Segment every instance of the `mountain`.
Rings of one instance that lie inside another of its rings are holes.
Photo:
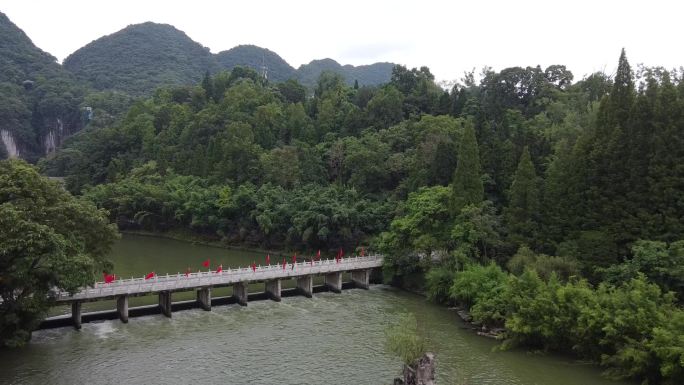
[[[355,66],[349,65],[341,65],[333,59],[325,58],[327,59],[316,60],[312,61],[308,64],[300,66],[297,70],[297,79],[303,84],[309,87],[313,87],[316,83],[320,74],[324,71],[329,71],[341,74],[349,85],[353,85],[356,79],[360,85],[376,85],[386,83],[390,81],[392,69],[395,64],[386,62],[375,63],[370,65]]]
[[[296,70],[276,53],[267,49],[252,45],[239,45],[229,50],[223,51],[216,54],[216,59],[222,69],[230,70],[236,66],[247,66],[256,70],[261,73],[262,67],[266,66],[268,79],[273,82],[281,82],[296,77]]]
[[[266,67],[269,80],[279,82],[294,78],[310,88],[314,87],[321,73],[326,70],[340,73],[350,85],[357,81],[362,85],[375,85],[389,81],[393,63],[380,63],[364,66],[341,65],[332,59],[314,60],[296,70],[273,51],[252,45],[241,45],[215,55],[181,31],[170,25],[149,22],[129,26],[117,32],[95,40],[73,53],[60,65],[53,56],[35,46],[28,36],[0,12],[0,113],[0,158],[17,157],[33,160],[53,152],[65,137],[81,129],[86,122],[84,106],[90,106],[88,115],[107,124],[130,103],[130,97],[149,96],[159,87],[199,83],[207,71],[213,73],[239,66],[249,66],[260,72]],[[108,91],[99,94],[93,91]]]
[[[7,16],[0,12],[0,76],[0,158],[11,157],[20,157],[31,160],[55,150],[65,136],[80,129],[82,125],[80,106],[85,90],[76,79],[59,65],[54,57],[36,47],[26,34],[9,20]]]
[[[134,95],[148,95],[160,86],[190,84],[196,84],[201,80],[206,71],[214,72],[218,67],[215,58],[207,48],[192,40],[183,32],[170,25],[148,22],[141,24],[131,25],[115,33],[99,38],[76,51],[64,60],[64,67],[97,90],[114,90],[121,91]]]
[[[115,33],[97,39],[73,53],[64,60],[64,67],[96,90],[111,90],[122,91],[135,96],[149,95],[159,86],[190,84],[198,83],[207,70],[212,73],[222,70],[230,70],[236,66],[248,66],[260,73],[265,65],[270,82],[280,82],[293,78],[298,80],[308,87],[313,89],[322,71],[331,71],[341,74],[351,86],[357,79],[360,85],[375,85],[389,82],[393,63],[378,63],[361,66],[342,65],[331,59],[314,60],[296,70],[275,52],[255,45],[240,45],[214,55],[207,48],[192,40],[183,32],[170,25],[147,22],[142,24],[131,25]]]
[[[335,72],[343,76],[349,85],[353,85],[356,80],[362,85],[376,85],[389,82],[394,63],[378,63],[360,66],[342,65],[330,58],[312,61],[308,64],[301,66],[296,70],[277,54],[267,49],[252,45],[239,45],[229,50],[218,53],[216,58],[221,68],[229,70],[236,66],[248,66],[261,73],[262,67],[266,67],[269,81],[280,82],[292,78],[296,79],[309,88],[313,88],[322,72],[327,71]]]

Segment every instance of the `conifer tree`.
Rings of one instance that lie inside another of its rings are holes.
[[[684,215],[684,93],[678,94],[667,73],[663,78],[661,88],[654,107],[654,121],[655,131],[653,135],[653,153],[649,163],[649,175],[651,222],[652,228],[650,238],[671,241],[682,239],[684,232],[684,224],[681,219]]]
[[[481,169],[478,146],[472,121],[469,120],[465,126],[459,149],[457,165],[453,178],[452,189],[452,212],[454,215],[459,213],[462,208],[469,204],[475,204],[479,203],[483,200],[484,192],[483,184],[481,178]]]
[[[205,90],[205,94],[207,99],[208,100],[214,97],[213,82],[210,75],[209,71],[206,71],[203,79],[201,84],[203,89]]]
[[[509,191],[510,198],[508,206],[505,211],[505,217],[507,224],[510,239],[517,244],[524,244],[532,246],[537,238],[540,206],[539,191],[538,181],[534,166],[527,145],[523,150],[511,187]]]

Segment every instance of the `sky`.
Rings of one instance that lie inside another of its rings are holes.
[[[274,0],[225,1],[129,0],[105,1],[93,0],[0,0],[0,9],[42,49],[54,55],[60,62],[71,53],[91,41],[129,25],[149,21],[170,24],[183,31],[191,38],[216,53],[241,44],[253,44],[273,50],[295,68],[312,60],[329,57],[343,64],[361,65],[385,60],[411,67],[428,66],[439,81],[450,81],[462,78],[464,71],[490,66],[497,71],[507,67],[564,64],[579,78],[596,71],[614,72],[621,48],[625,48],[631,64],[659,65],[669,69],[684,66],[684,51],[681,47],[683,2],[677,0],[619,1],[604,0],[544,1],[529,0],[411,1],[393,0],[296,1]]]

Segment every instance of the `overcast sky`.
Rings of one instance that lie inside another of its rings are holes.
[[[62,60],[72,52],[100,36],[115,32],[128,25],[148,21],[171,24],[215,53],[240,44],[253,44],[273,50],[295,68],[312,60],[329,57],[343,64],[368,64],[379,61],[390,61],[413,67],[427,65],[439,80],[460,79],[465,70],[490,66],[497,70],[512,66],[566,64],[578,80],[585,74],[600,70],[613,73],[621,47],[625,47],[631,64],[661,65],[669,69],[684,65],[682,11],[684,7],[679,0],[618,1],[598,0],[535,1],[531,0],[471,1],[385,1],[369,0],[319,1],[251,0],[246,1],[164,0],[71,1],[67,0],[0,0],[0,9],[31,38],[37,46]]]

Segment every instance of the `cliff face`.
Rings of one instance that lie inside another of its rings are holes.
[[[11,22],[4,14],[0,13],[0,80],[0,157],[19,157],[30,160],[34,160],[55,150],[66,135],[79,130],[82,126],[80,104],[83,100],[84,90],[72,75],[59,65],[54,57],[36,47],[23,31]]]

